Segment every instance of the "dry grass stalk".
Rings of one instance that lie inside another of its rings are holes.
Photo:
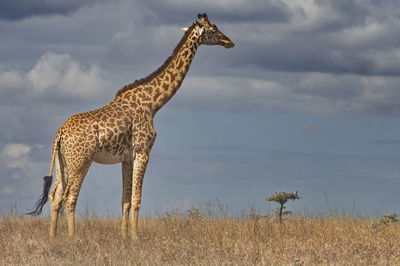
[[[66,224],[64,218],[61,218],[60,236],[54,240],[48,238],[49,219],[39,218],[30,219],[21,217],[11,217],[0,218],[0,265],[166,265],[308,265],[312,264],[333,265],[400,265],[400,224],[396,223],[384,227],[379,231],[372,230],[368,220],[343,217],[309,218],[296,217],[285,220],[282,224],[275,223],[268,219],[257,219],[211,218],[203,215],[199,220],[197,212],[192,218],[187,215],[142,219],[140,222],[141,240],[139,244],[121,238],[119,234],[119,219],[94,218],[78,219],[77,237],[71,238],[66,237]]]

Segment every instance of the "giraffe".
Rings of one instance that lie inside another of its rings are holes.
[[[220,45],[229,49],[235,45],[231,40],[218,30],[217,26],[209,21],[205,13],[197,15],[199,20],[194,22],[190,27],[182,29],[186,32],[169,58],[156,70],[146,77],[135,81],[119,90],[112,101],[99,109],[71,116],[59,129],[56,134],[53,143],[49,175],[44,177],[43,193],[35,205],[35,209],[28,214],[35,215],[40,214],[45,203],[50,199],[50,236],[55,238],[57,231],[57,224],[60,207],[63,203],[66,211],[68,230],[68,235],[72,237],[75,233],[75,211],[78,195],[83,181],[92,162],[103,164],[110,164],[121,163],[123,184],[121,205],[122,205],[121,233],[124,238],[128,235],[129,215],[132,206],[131,235],[132,240],[138,240],[138,220],[141,201],[143,180],[153,144],[156,138],[156,131],[153,124],[153,118],[160,108],[164,106],[177,91],[186,75],[197,50],[200,45]],[[50,193],[54,163],[56,167],[56,180]]]

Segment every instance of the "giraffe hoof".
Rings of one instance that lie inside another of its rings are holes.
[[[139,242],[139,238],[137,234],[136,236],[135,234],[131,236],[131,240],[134,242]]]

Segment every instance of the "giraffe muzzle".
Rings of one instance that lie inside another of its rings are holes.
[[[234,43],[228,38],[225,36],[224,36],[225,38],[220,40],[220,41],[225,48],[230,48],[234,47]]]
[[[224,42],[224,45],[222,45],[226,48],[230,48],[234,47],[234,43],[232,42]]]

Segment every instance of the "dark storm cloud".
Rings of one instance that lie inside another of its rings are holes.
[[[255,65],[263,68],[266,70],[270,70],[290,72],[308,72],[312,71],[333,72],[345,72],[345,65],[333,65],[329,57],[329,48],[323,45],[319,45],[306,39],[303,40],[296,38],[296,40],[291,40],[288,38],[287,40],[266,42],[262,41],[254,42],[238,42],[236,49],[237,50],[231,61],[236,65]],[[321,44],[320,40],[316,41]]]
[[[169,56],[183,34],[178,26],[186,26],[195,20],[198,12],[208,12],[210,17],[236,44],[235,49],[227,50],[220,47],[201,47],[178,96],[168,106],[175,108],[188,108],[194,110],[226,110],[240,112],[371,113],[387,115],[396,115],[400,113],[399,104],[394,100],[397,96],[397,77],[400,73],[400,35],[396,34],[399,18],[394,15],[399,12],[392,1],[383,4],[367,1],[362,5],[355,1],[244,1],[206,1],[201,5],[192,1],[170,0],[158,4],[154,1],[139,2],[121,1],[94,4],[66,17],[35,17],[28,21],[4,22],[3,31],[6,40],[0,46],[4,52],[0,54],[0,81],[2,98],[21,103],[28,100],[41,102],[52,101],[62,104],[106,102],[111,99],[118,88],[153,71]]]
[[[366,1],[362,4],[361,4],[355,0],[338,0],[334,1],[322,0],[315,0],[316,4],[321,8],[325,8],[331,11],[329,13],[335,13],[340,14],[340,20],[335,20],[328,24],[324,24],[331,26],[324,29],[336,30],[350,25],[364,25],[367,17],[371,15],[370,7],[372,2]]]
[[[380,5],[371,1],[366,1],[361,4],[355,1],[323,1],[309,2],[303,5],[293,0],[294,5],[290,6],[291,19],[283,23],[274,24],[270,23],[259,24],[256,20],[249,24],[244,24],[239,28],[231,25],[229,30],[234,33],[236,42],[235,52],[230,62],[235,65],[254,65],[269,70],[292,72],[304,72],[349,73],[363,75],[400,75],[400,68],[398,50],[400,46],[400,37],[397,33],[400,20],[398,15],[399,11],[391,3]]]
[[[96,2],[97,0],[59,0],[55,1],[47,0],[26,0],[22,1],[20,0],[12,1],[2,0],[0,3],[0,19],[7,20],[17,20],[29,17],[41,15],[63,14],[67,14],[74,11],[78,10],[82,6]]]
[[[267,43],[261,41],[257,43],[238,42],[237,49],[237,53],[230,60],[232,64],[239,65],[255,65],[264,69],[269,70],[289,72],[320,72],[336,74],[381,75],[394,76],[400,75],[400,63],[397,61],[399,58],[396,51],[388,51],[383,48],[379,52],[374,48],[362,50],[350,49],[345,49],[332,45],[326,40],[318,39],[314,40],[298,38],[294,39],[289,38],[283,41]]]
[[[209,0],[196,2],[194,1],[172,0],[163,1],[152,0],[148,1],[144,1],[140,4],[150,10],[149,14],[145,17],[146,21],[151,21],[155,23],[180,23],[197,19],[197,13],[207,13],[212,21],[214,17],[217,20],[231,23],[250,22],[258,21],[271,23],[282,22],[287,22],[290,18],[290,13],[285,3],[281,1],[264,1],[260,0],[240,1],[236,1],[232,2],[228,1],[213,1]]]

